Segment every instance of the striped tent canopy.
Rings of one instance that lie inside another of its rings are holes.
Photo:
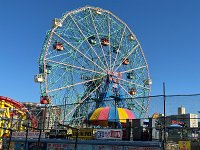
[[[132,111],[129,110],[125,108],[108,107],[100,107],[102,108],[98,108],[92,112],[91,116],[89,117],[89,121],[94,124],[96,125],[107,126],[109,122],[115,122],[126,123],[126,120],[129,119],[135,119],[135,117]]]

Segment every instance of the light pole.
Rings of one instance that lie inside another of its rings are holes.
[[[198,125],[198,146],[200,149],[200,127]],[[199,121],[200,117],[199,118],[200,111],[198,111],[198,123],[199,125]]]
[[[166,99],[165,86],[165,82],[163,82],[163,91],[164,105],[164,133],[163,146],[165,145],[166,141]]]

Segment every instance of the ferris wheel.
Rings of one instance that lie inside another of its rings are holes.
[[[56,108],[60,109],[60,113],[52,114],[54,118],[67,123],[80,121],[82,118],[86,118],[93,110],[100,107],[115,106],[128,109],[134,112],[135,116],[138,118],[143,117],[148,111],[149,97],[151,82],[149,74],[148,67],[143,51],[136,37],[125,23],[109,11],[93,7],[88,6],[72,11],[68,12],[59,19],[54,19],[52,29],[48,31],[46,37],[41,53],[39,61],[39,73],[35,77],[35,81],[40,83],[41,91],[41,103],[46,105],[49,110]],[[60,114],[56,117],[54,116]]]

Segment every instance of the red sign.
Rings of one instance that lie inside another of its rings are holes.
[[[173,123],[171,124],[176,124],[183,125],[185,123],[183,122],[177,121],[175,120],[170,121]]]

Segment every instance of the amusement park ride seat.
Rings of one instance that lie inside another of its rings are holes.
[[[52,26],[55,27],[62,27],[62,24],[58,18],[55,18],[53,21]]]
[[[126,58],[122,60],[122,64],[124,65],[128,65],[129,64],[129,60],[130,59]]]
[[[147,85],[151,85],[152,84],[152,80],[150,79],[146,79],[148,80],[144,80],[144,84]]]
[[[136,93],[136,89],[135,88],[131,88],[129,91],[130,96],[131,95],[135,95]]]
[[[96,44],[96,40],[94,39],[97,39],[93,36],[92,36],[88,38],[88,42],[91,44]]]
[[[108,46],[110,43],[108,39],[109,38],[102,38],[101,40],[101,44],[104,46]]]
[[[129,41],[134,41],[136,39],[134,35],[132,35],[132,34],[128,36]]]
[[[48,96],[41,96],[41,98],[40,103],[43,104],[49,104],[50,100]]]
[[[63,44],[59,42],[55,42],[53,45],[54,50],[60,51],[64,50],[64,48]]]
[[[44,82],[44,78],[43,74],[36,74],[34,77],[34,81],[38,83]]]
[[[100,15],[101,13],[102,15],[102,11],[99,9],[95,9],[96,14]]]

